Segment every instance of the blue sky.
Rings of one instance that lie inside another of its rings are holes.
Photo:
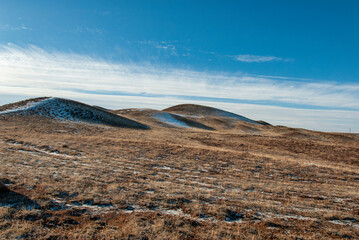
[[[220,107],[250,117],[266,120],[278,124],[331,131],[359,131],[359,49],[359,1],[149,1],[57,1],[53,0],[39,1],[0,1],[0,105],[22,98],[51,94],[89,102],[101,101],[102,105],[115,108],[143,106],[157,108],[184,102],[192,102]]]

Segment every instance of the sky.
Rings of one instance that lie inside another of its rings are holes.
[[[267,121],[273,124],[326,131],[359,132],[359,13],[359,1],[278,1],[209,1],[134,0],[130,1],[58,0],[10,1],[0,0],[0,105],[32,97],[49,96],[64,97],[114,109],[138,107],[161,109],[177,104],[192,103],[213,106],[254,119]]]

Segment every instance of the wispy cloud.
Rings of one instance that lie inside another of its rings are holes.
[[[168,69],[147,65],[115,63],[74,54],[57,52],[48,52],[34,46],[23,48],[13,45],[0,46],[0,104],[8,103],[7,99],[12,99],[16,96],[31,97],[49,95],[75,99],[111,108],[144,107],[163,108],[171,105],[188,102],[210,105],[233,111],[251,118],[268,120],[273,123],[301,127],[342,131],[351,127],[353,131],[359,120],[359,84],[319,83],[313,83],[309,81],[293,81],[289,78],[285,78],[247,75],[233,75],[228,73],[202,72],[178,69]]]
[[[288,60],[279,57],[271,56],[263,56],[257,55],[245,54],[243,55],[238,55],[234,56],[234,59],[238,61],[250,63],[260,63],[264,62],[279,61],[286,61]]]
[[[137,42],[138,44],[150,46],[157,49],[168,53],[173,56],[180,56],[179,52],[185,52],[180,55],[184,56],[186,56],[186,54],[188,54],[189,49],[183,49],[183,46],[178,46],[178,41],[160,41],[146,40],[142,40],[144,41],[139,41]]]
[[[22,24],[23,25],[12,26],[8,24],[2,24],[4,25],[0,25],[0,30],[7,31],[13,31],[28,30],[32,30],[32,29]]]

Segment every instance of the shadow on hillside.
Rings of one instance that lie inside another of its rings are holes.
[[[6,190],[8,191],[0,191],[0,207],[10,207],[18,209],[24,208],[28,210],[35,209],[40,209],[41,207],[37,203],[26,196],[10,190]]]

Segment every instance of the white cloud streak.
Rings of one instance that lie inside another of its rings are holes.
[[[113,63],[80,55],[57,52],[47,52],[34,46],[26,48],[21,48],[14,45],[0,46],[0,104],[10,103],[7,99],[13,99],[22,97],[53,96],[64,97],[112,108],[147,107],[160,109],[172,105],[186,102],[209,105],[229,110],[254,119],[262,119],[277,124],[314,129],[344,131],[350,128],[354,131],[359,119],[359,85],[354,84],[348,85],[333,83],[316,83],[292,81],[255,76],[235,76],[223,73],[215,73],[201,72],[177,69],[164,69],[147,65]],[[333,108],[333,110],[304,110],[292,104]]]
[[[271,56],[263,56],[257,55],[245,54],[243,55],[238,55],[234,56],[234,59],[238,61],[250,63],[258,63],[274,61],[288,61],[279,57]]]
[[[12,26],[8,24],[2,24],[4,25],[0,25],[0,30],[7,31],[12,31],[27,30],[32,30],[32,29],[22,24],[23,25],[13,26]]]

